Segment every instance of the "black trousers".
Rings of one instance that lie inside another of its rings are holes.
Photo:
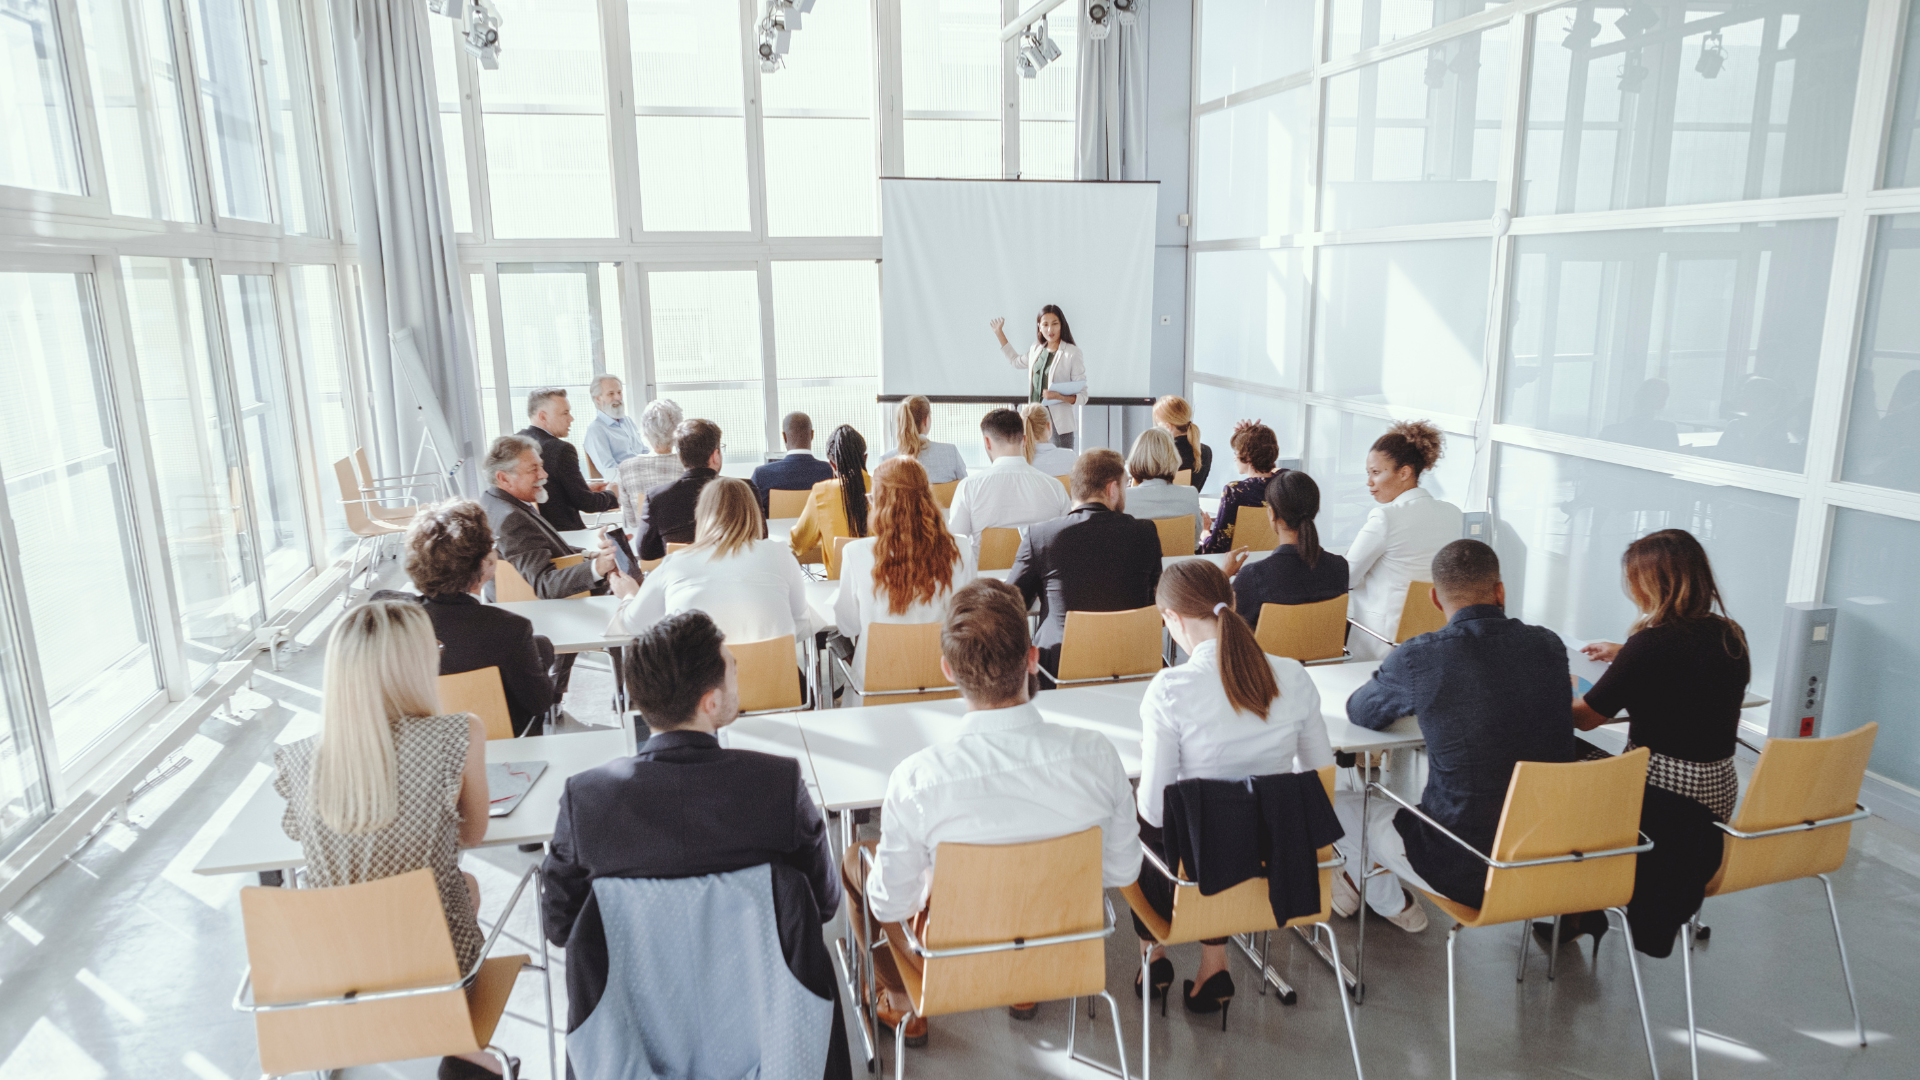
[[[1054,435],[1054,442],[1056,446],[1065,449],[1074,449],[1076,445],[1075,440],[1075,433],[1060,433],[1056,432]]]

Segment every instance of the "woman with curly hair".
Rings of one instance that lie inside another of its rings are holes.
[[[1346,554],[1351,592],[1349,617],[1370,632],[1350,634],[1349,649],[1355,659],[1383,659],[1396,635],[1409,584],[1431,578],[1431,562],[1442,546],[1461,537],[1463,516],[1459,507],[1435,498],[1418,484],[1421,474],[1430,470],[1443,453],[1443,437],[1438,429],[1425,420],[1398,422],[1374,442],[1366,458],[1367,489],[1378,505],[1373,507]]]
[[[1233,532],[1240,507],[1257,507],[1264,515],[1266,485],[1274,474],[1278,457],[1277,435],[1267,425],[1251,419],[1237,422],[1230,442],[1237,468],[1244,478],[1230,483],[1222,491],[1217,513],[1212,521],[1210,530],[1200,546],[1200,553],[1222,553],[1234,550]],[[1229,569],[1230,574],[1238,569],[1237,561]]]

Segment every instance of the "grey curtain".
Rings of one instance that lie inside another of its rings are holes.
[[[1148,14],[1143,0],[1135,26],[1115,25],[1106,40],[1096,41],[1085,31],[1084,0],[1071,0],[1082,4],[1083,12],[1079,42],[1079,88],[1076,121],[1076,178],[1083,180],[1147,180],[1146,162],[1147,132],[1146,104]]]
[[[436,447],[448,467],[474,456],[481,426],[475,377],[438,119],[438,103],[427,31],[446,31],[419,0],[330,0],[336,38],[335,56],[361,262],[363,314],[375,438],[369,446],[383,475],[413,472],[423,430],[411,384],[397,364],[390,336],[409,330],[424,364],[432,393],[460,445]],[[474,494],[473,469],[464,469],[457,488]],[[419,467],[436,468],[431,454]]]

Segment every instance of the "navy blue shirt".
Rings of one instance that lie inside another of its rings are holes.
[[[1474,605],[1458,610],[1443,629],[1414,637],[1392,651],[1371,680],[1347,700],[1350,721],[1377,731],[1403,716],[1416,715],[1427,748],[1428,780],[1419,805],[1430,817],[1484,853],[1490,854],[1515,764],[1520,761],[1568,762],[1576,759],[1568,660],[1564,644],[1554,632],[1507,617],[1498,605]],[[1486,866],[1404,809],[1395,818],[1411,866],[1436,890],[1457,902],[1478,908],[1483,898]]]
[[[1350,570],[1344,557],[1323,550],[1313,567],[1308,567],[1293,544],[1280,546],[1264,559],[1247,563],[1232,581],[1236,610],[1251,625],[1257,626],[1263,604],[1294,605],[1324,601],[1348,594]]]

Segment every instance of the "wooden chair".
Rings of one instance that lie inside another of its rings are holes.
[[[1348,596],[1344,594],[1321,602],[1293,605],[1263,604],[1256,625],[1256,640],[1264,651],[1271,655],[1289,657],[1305,664],[1339,662],[1345,659],[1346,647]]]
[[[494,582],[495,602],[522,602],[540,599],[532,586],[509,561],[503,558],[498,561]],[[561,568],[576,565],[584,560],[584,554],[575,554],[559,557],[552,560],[554,567]],[[569,595],[568,599],[589,597],[590,590]]]
[[[826,563],[825,576],[826,580],[839,580],[841,565],[841,556],[844,549],[848,544],[860,538],[849,536],[834,536],[831,542],[831,559]]]
[[[1120,1057],[1119,1076],[1128,1075],[1116,1004],[1106,989],[1105,944],[1117,925],[1113,909],[1102,888],[1102,832],[1096,827],[1063,837],[1021,844],[987,845],[944,843],[937,845],[923,937],[909,924],[898,924],[900,941],[888,935],[915,1016],[934,1017],[1029,1002],[1070,999],[1069,1058],[1113,1073],[1113,1069],[1080,1056],[1075,1048],[1079,996],[1099,996],[1107,1001]],[[904,1021],[895,1027],[895,1078],[904,1078]],[[870,865],[871,851],[861,848],[862,859]]]
[[[1196,547],[1194,536],[1194,518],[1191,514],[1175,517],[1150,519],[1158,531],[1162,557],[1191,556]]]
[[[1431,597],[1432,583],[1423,581],[1414,581],[1409,584],[1395,638],[1395,644],[1403,643],[1418,635],[1443,629],[1448,622],[1445,613],[1433,604]]]
[[[438,687],[441,713],[474,713],[485,725],[487,741],[515,738],[499,668],[495,665],[467,672],[438,676]]]
[[[1011,569],[1015,560],[1021,540],[1019,530],[1012,528],[986,528],[981,530],[978,569],[982,571]]]
[[[1231,544],[1233,548],[1247,547],[1254,551],[1273,551],[1279,546],[1278,537],[1274,530],[1266,508],[1262,506],[1242,506],[1237,508]]]
[[[805,706],[793,634],[776,638],[744,643],[727,642],[738,663],[739,707],[742,716],[797,710]]]
[[[687,548],[691,544],[683,543],[666,543],[665,548],[665,554],[660,559],[644,560],[638,560],[637,564],[642,573],[650,573],[661,565],[667,557],[679,550]],[[582,592],[583,596],[588,594]]]
[[[1055,687],[1086,684],[1132,681],[1151,677],[1163,667],[1162,626],[1158,608],[1151,606],[1120,612],[1069,611],[1067,617],[1056,673],[1042,672]]]
[[[1060,482],[1071,496],[1071,474],[1055,476],[1055,479]]]
[[[232,1006],[254,1017],[262,1070],[269,1076],[333,1070],[401,1060],[487,1051],[506,1065],[505,1054],[490,1044],[520,970],[531,965],[526,954],[487,958],[536,867],[528,867],[486,941],[481,960],[464,974],[459,968],[432,870],[426,868],[361,884],[328,888],[247,887],[240,894],[249,964]],[[541,971],[551,990],[543,938]],[[549,1008],[548,1036],[551,1049],[553,1034]]]
[[[834,659],[853,693],[860,697],[862,705],[891,704],[909,701],[948,699],[960,695],[940,669],[940,623],[908,624],[872,623],[865,631],[868,636],[864,672],[855,673],[850,665],[836,655]]]
[[[769,489],[768,494],[769,506],[768,515],[769,519],[797,519],[806,513],[811,497],[811,489],[795,490]]]
[[[1458,1078],[1455,946],[1460,930],[1520,922],[1523,935],[1530,936],[1530,919],[1558,917],[1561,913],[1602,909],[1620,916],[1652,1071],[1658,1076],[1655,1050],[1630,926],[1624,909],[1633,891],[1637,855],[1653,847],[1638,831],[1649,751],[1643,747],[1617,757],[1573,763],[1519,762],[1515,765],[1490,857],[1458,839],[1424,812],[1376,781],[1367,785],[1370,795],[1388,797],[1488,867],[1482,904],[1477,910],[1431,892],[1426,898],[1454,923],[1447,937],[1450,1076]]]
[[[1174,884],[1171,918],[1159,916],[1136,883],[1121,888],[1122,895],[1157,943],[1164,946],[1197,942],[1204,939],[1230,937],[1308,926],[1315,926],[1315,941],[1324,926],[1334,957],[1340,953],[1332,925],[1332,873],[1345,862],[1332,846],[1319,848],[1320,909],[1314,914],[1292,918],[1282,927],[1276,924],[1265,878],[1254,877],[1210,897],[1202,895],[1198,882],[1182,878],[1188,867],[1169,868],[1153,849],[1142,843],[1143,874],[1157,873]],[[1145,995],[1142,1008],[1142,1080],[1150,1080],[1150,995]],[[1343,985],[1339,991],[1357,1077],[1363,1077],[1350,1002]],[[1331,804],[1334,794],[1336,767],[1329,765],[1317,770]],[[1267,981],[1278,981],[1265,963],[1265,941],[1262,942],[1260,986],[1264,995]],[[1142,953],[1142,984],[1149,982],[1148,954]],[[1164,1017],[1167,997],[1162,997],[1161,1011]],[[1243,944],[1250,959],[1253,952]]]
[[[1189,469],[1181,469],[1176,472],[1173,482],[1174,486],[1192,486],[1192,476],[1193,470]]]
[[[337,481],[342,493],[341,503],[349,530],[357,539],[349,564],[350,568],[358,566],[363,548],[372,547],[373,561],[367,569],[372,570],[379,562],[385,538],[402,534],[409,528],[406,523],[372,516],[368,510],[372,503],[359,490],[351,459],[345,457],[334,463]],[[237,492],[239,487],[230,489]]]
[[[960,482],[956,480],[944,483],[931,485],[932,494],[938,505],[943,509],[947,509],[951,507],[955,492]]]

